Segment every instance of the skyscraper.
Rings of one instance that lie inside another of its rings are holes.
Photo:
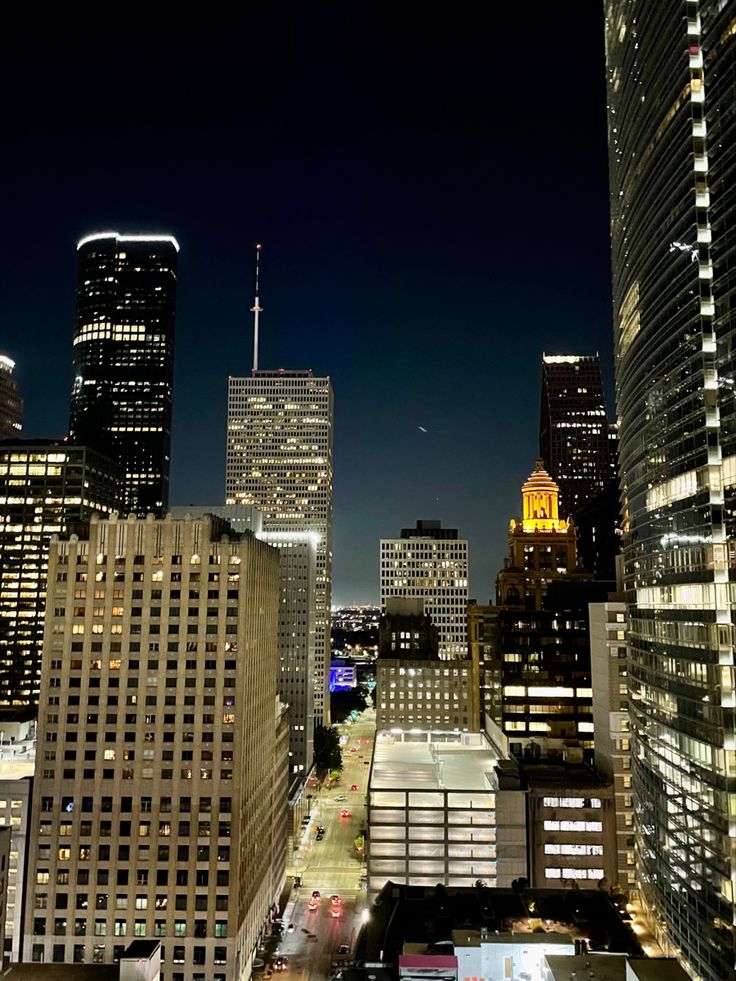
[[[466,620],[468,599],[468,540],[459,538],[457,529],[442,528],[440,521],[419,520],[415,528],[402,529],[400,538],[380,540],[380,587],[382,611],[385,615],[388,597],[420,598],[423,602],[425,613],[429,614],[438,631],[440,658],[466,657],[468,653]]]
[[[93,512],[105,514],[120,508],[120,468],[109,459],[87,448],[49,440],[22,442],[17,440],[0,443],[0,705],[37,705],[38,701],[46,600],[48,552],[52,535],[66,533],[77,524],[88,520]]]
[[[329,377],[315,377],[310,370],[254,370],[249,377],[229,377],[226,479],[226,504],[251,504],[262,512],[264,536],[278,535],[283,545],[292,534],[295,543],[306,533],[313,533],[316,547],[314,694],[315,723],[321,724],[329,721],[329,703],[326,695],[330,655],[330,629],[332,546],[332,492],[333,398]]]
[[[559,485],[560,513],[564,518],[574,515],[602,490],[611,475],[609,448],[609,425],[606,414],[599,356],[543,355],[539,437],[541,457],[552,478]]]
[[[8,357],[0,354],[0,439],[19,438],[22,428],[23,401],[18,390],[17,380],[14,375],[15,363]]]
[[[669,941],[694,977],[714,981],[734,977],[736,894],[736,680],[734,666],[734,540],[736,529],[736,430],[734,297],[736,293],[734,60],[736,56],[736,2],[729,0],[606,0],[606,11],[614,325],[624,540],[624,582],[629,609],[629,682],[638,883],[663,942]]]
[[[218,519],[131,519],[92,520],[89,528],[54,544],[49,557],[50,584],[42,681],[43,704],[34,790],[34,821],[29,853],[35,879],[28,888],[25,960],[112,963],[130,937],[160,938],[166,947],[166,978],[236,981],[249,975],[256,944],[282,888],[285,865],[286,760],[275,757],[286,749],[276,688],[276,645],[279,563],[277,552],[249,535],[240,536]]]
[[[78,277],[70,424],[70,440],[102,452],[119,463],[123,472],[124,510],[144,516],[149,512],[162,516],[168,503],[173,377],[176,280],[178,244],[172,236],[120,235],[114,231],[90,235],[78,242]]]

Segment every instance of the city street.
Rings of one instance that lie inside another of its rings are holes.
[[[280,952],[288,956],[288,972],[291,977],[330,978],[332,962],[346,958],[337,954],[342,944],[352,947],[360,927],[367,900],[360,881],[366,867],[354,848],[354,839],[365,826],[365,796],[375,733],[375,710],[369,709],[361,715],[356,723],[339,726],[339,731],[348,736],[348,743],[342,746],[344,769],[340,780],[333,788],[316,793],[311,821],[294,864],[289,870],[289,875],[302,875],[302,886],[294,891],[283,915],[284,931]],[[330,898],[333,894],[342,897],[341,916],[332,917]],[[321,893],[317,908],[311,912],[307,907],[314,889]],[[317,826],[325,827],[325,838],[316,842]],[[341,817],[340,813],[344,808],[350,812],[350,817]],[[294,932],[288,932],[288,923],[294,923]],[[353,784],[358,785],[359,791],[350,791]],[[346,801],[334,800],[344,796]]]

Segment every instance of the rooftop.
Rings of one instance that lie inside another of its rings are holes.
[[[483,733],[464,734],[455,741],[426,741],[439,733],[425,733],[417,736],[417,741],[402,741],[385,734],[380,741],[376,740],[370,778],[370,790],[463,790],[488,791],[496,789],[495,767],[498,757]]]

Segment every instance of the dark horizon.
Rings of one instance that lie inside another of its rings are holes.
[[[223,502],[226,378],[250,370],[254,244],[264,243],[261,282],[261,367],[306,367],[331,376],[335,391],[334,604],[377,601],[379,541],[424,518],[437,518],[470,540],[471,596],[487,601],[504,557],[507,522],[520,507],[520,485],[535,465],[542,353],[602,354],[609,411],[613,407],[603,17],[597,4],[580,9],[536,11],[533,33],[521,29],[509,12],[478,13],[473,21],[416,20],[405,10],[392,14],[390,32],[352,12],[338,17],[294,15],[285,27],[256,26],[265,43],[239,59],[187,37],[162,51],[155,26],[135,50],[146,71],[92,71],[82,52],[63,55],[43,41],[32,67],[12,52],[6,70],[18,76],[17,99],[2,111],[9,145],[2,165],[8,191],[3,253],[1,350],[15,360],[25,405],[25,437],[64,436],[69,409],[77,239],[98,230],[173,234],[180,241],[171,504]],[[130,40],[123,29],[104,59],[112,65]]]

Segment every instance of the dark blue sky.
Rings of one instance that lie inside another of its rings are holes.
[[[172,503],[220,503],[223,497],[227,375],[249,370],[253,243],[263,241],[261,366],[307,367],[332,376],[335,393],[334,601],[376,600],[378,540],[423,517],[458,527],[471,541],[471,594],[486,601],[504,556],[507,521],[519,509],[519,487],[536,458],[541,352],[602,354],[611,391],[611,337],[602,12],[599,3],[539,4],[492,4],[484,15],[463,4],[432,20],[425,8],[395,9],[279,6],[279,22],[153,22],[63,25],[75,42],[59,43],[54,32],[9,52],[4,67],[3,225],[0,268],[0,350],[16,359],[26,401],[26,436],[63,435],[67,421],[77,237],[92,230],[170,231],[180,240]]]

